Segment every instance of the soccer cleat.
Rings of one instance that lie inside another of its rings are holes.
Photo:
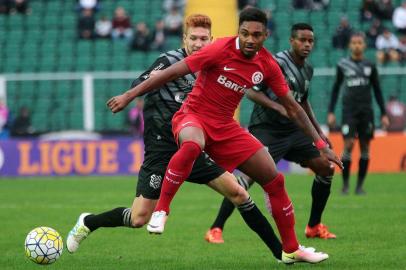
[[[349,187],[345,185],[345,186],[342,187],[341,194],[344,195],[348,195],[349,191]]]
[[[147,230],[151,233],[158,234],[162,234],[164,230],[165,224],[167,219],[167,215],[165,211],[157,211],[153,213],[149,222],[147,226]]]
[[[299,249],[292,253],[287,253],[283,251],[282,252],[282,262],[286,264],[292,264],[298,262],[314,263],[318,263],[323,261],[329,258],[328,254],[320,252],[316,252],[314,248],[307,248],[303,246],[299,246]]]
[[[358,195],[366,195],[365,189],[364,191],[362,188],[358,188],[355,190],[355,194]]]
[[[67,237],[66,245],[67,249],[70,253],[72,253],[76,252],[79,247],[80,243],[85,239],[86,239],[91,232],[89,228],[85,226],[84,222],[84,218],[89,215],[92,215],[89,213],[82,213],[79,217],[74,227],[73,228],[69,233]]]
[[[335,239],[336,237],[336,235],[328,231],[328,227],[321,223],[318,224],[312,227],[309,227],[309,225],[307,225],[305,230],[305,234],[307,238],[312,238],[331,239]]]
[[[208,231],[207,232],[205,236],[205,240],[210,243],[217,244],[225,243],[222,237],[222,229],[220,228],[213,228]]]

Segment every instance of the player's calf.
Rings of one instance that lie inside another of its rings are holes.
[[[123,218],[125,223],[129,224],[130,226],[128,227],[136,228],[140,228],[147,224],[151,217],[153,210],[153,206],[150,208],[142,208],[140,209],[139,207],[131,209],[131,212],[129,216],[124,216]]]

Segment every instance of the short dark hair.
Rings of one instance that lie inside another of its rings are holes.
[[[351,40],[353,37],[360,37],[365,40],[366,36],[364,32],[357,31],[359,32],[353,32],[350,37]]]
[[[253,7],[249,7],[244,9],[243,9],[240,14],[239,21],[239,25],[240,27],[242,23],[246,21],[253,21],[262,23],[266,28],[267,24],[267,17],[265,13],[261,10],[257,8]]]
[[[296,37],[297,31],[300,30],[308,30],[313,32],[313,28],[310,24],[304,23],[297,23],[293,25],[292,24],[291,31],[291,37]]]

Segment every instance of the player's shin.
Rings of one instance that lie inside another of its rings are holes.
[[[279,240],[275,234],[271,226],[268,221],[263,215],[252,200],[249,197],[246,202],[237,206],[238,209],[246,224],[254,231],[258,234],[258,235],[264,242],[272,252],[275,258],[281,259],[282,251],[282,246]]]
[[[350,172],[351,162],[351,153],[345,150],[344,151],[342,158],[343,166],[344,167],[342,171],[343,185],[342,193],[348,193],[349,183]]]
[[[357,181],[356,192],[362,193],[364,191],[362,190],[364,181],[367,174],[368,167],[369,163],[369,157],[368,153],[361,153],[361,156],[359,160],[359,166],[358,177]]]
[[[262,187],[266,193],[267,203],[278,228],[281,237],[283,249],[286,253],[291,253],[296,251],[299,247],[294,228],[295,223],[295,219],[294,214],[293,205],[286,191],[284,183],[284,177],[282,174],[278,174],[272,181],[266,184]]]
[[[321,217],[328,200],[330,193],[331,186],[332,176],[324,176],[324,177],[317,174],[313,182],[311,194],[312,194],[312,199],[311,212],[308,224],[309,227],[313,227],[321,222]]]
[[[168,215],[171,202],[179,188],[190,174],[194,163],[197,158],[201,153],[202,149],[196,142],[190,141],[184,141],[178,151],[174,154],[169,163],[162,183],[162,187],[159,200],[154,212],[161,211],[165,211]]]

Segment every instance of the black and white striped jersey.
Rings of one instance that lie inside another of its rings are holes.
[[[313,74],[313,68],[306,60],[304,65],[302,66],[297,65],[294,61],[288,50],[277,52],[274,56],[278,63],[283,73],[291,91],[291,93],[297,102],[301,102],[306,100],[308,96],[309,87]],[[286,132],[298,129],[296,124],[276,111],[262,106],[258,104],[255,104],[253,111],[251,115],[249,127],[263,127],[270,130],[272,132]],[[261,91],[274,101],[278,102],[277,96],[273,93],[272,89],[267,88],[265,85],[259,85],[254,87],[254,90]]]
[[[196,78],[195,74],[189,74],[167,83],[161,87],[150,92],[145,95],[144,106],[144,142],[146,151],[177,151],[177,146],[173,138],[171,121],[173,116],[180,108],[187,95],[192,89]],[[164,52],[151,66],[132,83],[132,87],[149,78],[151,72],[165,69],[171,65],[183,59],[187,56],[185,48]]]

